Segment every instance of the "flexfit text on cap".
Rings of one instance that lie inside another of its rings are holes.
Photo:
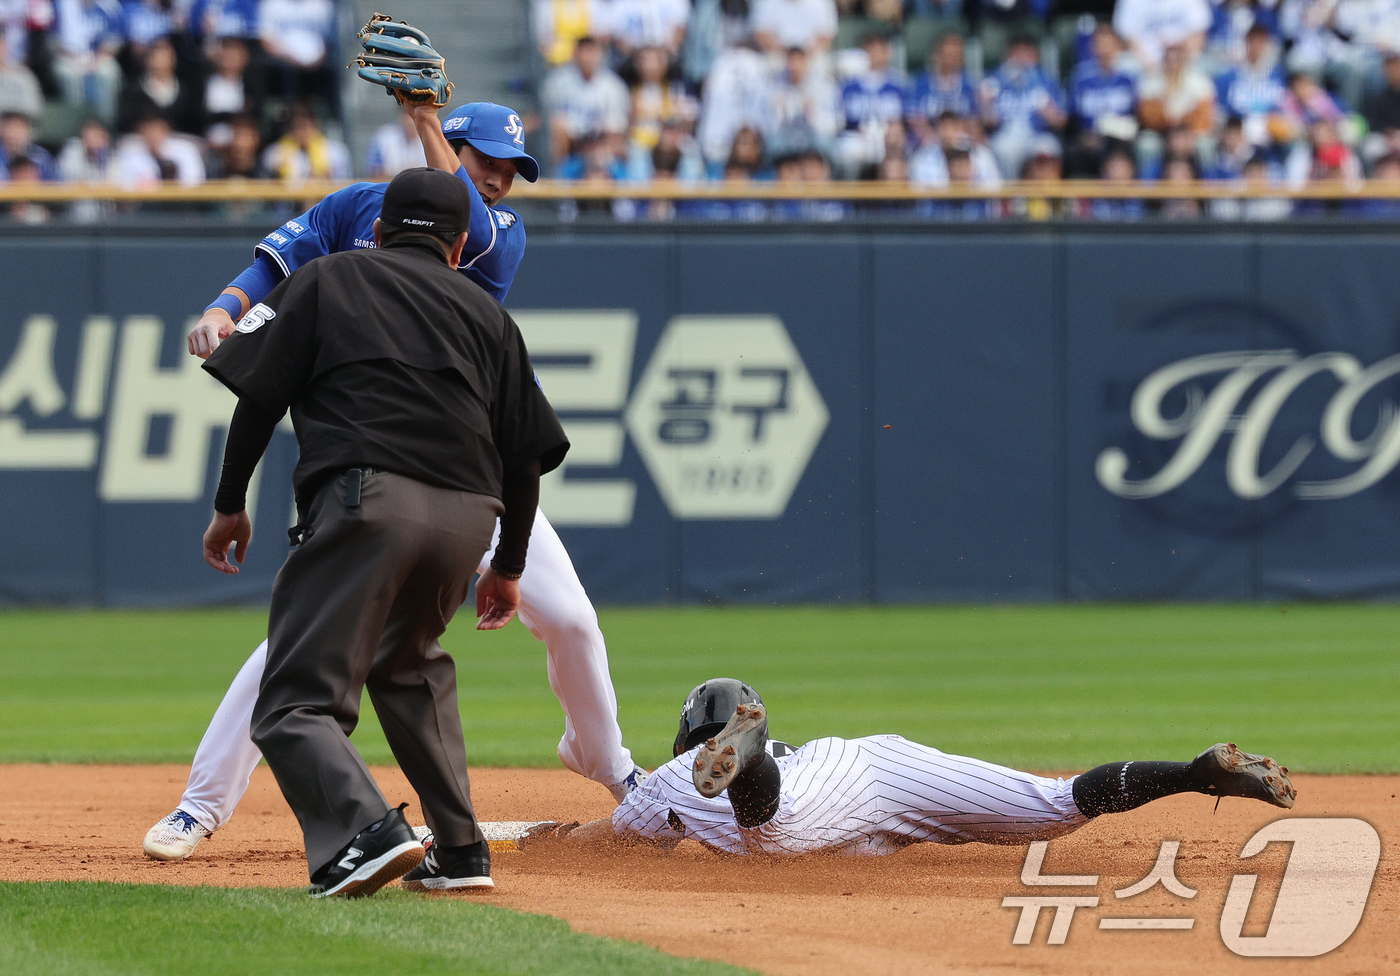
[[[389,184],[383,196],[380,220],[385,227],[402,230],[418,230],[441,234],[458,234],[468,231],[471,208],[471,192],[463,181],[455,176],[434,168],[418,167],[401,171]]]
[[[442,129],[444,135],[449,141],[462,140],[485,155],[514,162],[520,175],[529,182],[535,182],[540,174],[539,163],[525,151],[525,131],[521,117],[508,107],[490,102],[476,102],[464,105],[454,110],[443,120]]]

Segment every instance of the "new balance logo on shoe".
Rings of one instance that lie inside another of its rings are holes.
[[[424,858],[424,849],[403,817],[404,804],[379,821],[359,832],[326,867],[315,874],[309,893],[314,897],[332,896],[354,898],[372,895],[386,884],[402,876],[417,866]]]

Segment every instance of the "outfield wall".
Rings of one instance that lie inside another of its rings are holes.
[[[1400,236],[1292,233],[987,232],[957,228],[940,232],[536,234],[508,304],[525,329],[543,383],[576,445],[564,470],[545,486],[543,501],[598,603],[1114,599],[1271,599],[1400,596],[1400,289]],[[250,258],[252,238],[51,234],[0,241],[0,601],[119,605],[184,604],[264,599],[284,553],[296,443],[289,432],[277,435],[256,485],[254,550],[239,578],[219,577],[199,557],[232,400],[182,350],[188,322]]]

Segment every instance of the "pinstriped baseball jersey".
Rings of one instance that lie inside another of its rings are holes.
[[[852,739],[818,738],[777,761],[782,780],[778,812],[767,822],[755,828],[739,828],[726,793],[708,800],[695,791],[690,772],[697,749],[689,751],[660,767],[614,811],[614,829],[672,845],[688,837],[724,853],[794,855],[830,850],[856,855],[883,855],[917,842],[1021,844],[1065,834],[1088,822],[1072,801],[1071,780],[1044,778],[971,758],[949,755],[893,734]]]

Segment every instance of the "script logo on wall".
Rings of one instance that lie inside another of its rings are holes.
[[[1366,366],[1344,351],[1303,355],[1293,349],[1248,349],[1189,357],[1161,367],[1142,380],[1131,397],[1130,414],[1135,431],[1148,440],[1175,447],[1157,470],[1130,477],[1133,461],[1127,450],[1115,445],[1098,453],[1094,474],[1104,489],[1126,499],[1150,499],[1165,495],[1195,477],[1213,452],[1227,441],[1223,475],[1231,493],[1251,502],[1285,490],[1298,499],[1318,501],[1350,497],[1374,485],[1400,465],[1400,412],[1387,394],[1386,382],[1400,375],[1400,354]],[[1318,404],[1311,431],[1297,431],[1279,423],[1282,412],[1293,399]],[[1308,462],[1329,476],[1307,476]]]

